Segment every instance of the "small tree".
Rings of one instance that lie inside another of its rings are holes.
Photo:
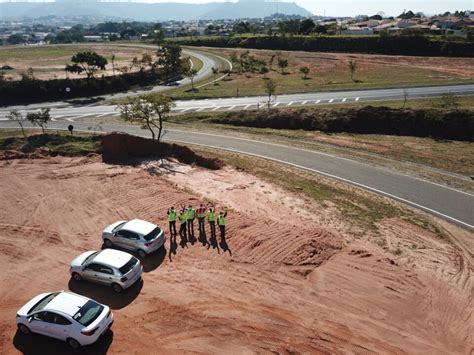
[[[268,62],[269,71],[270,70],[272,70],[272,66],[274,62],[276,55],[277,54],[273,54],[273,56],[272,54]]]
[[[407,89],[403,89],[403,107],[401,108],[405,108],[409,94],[408,90]]]
[[[351,79],[354,83],[354,79],[353,78],[355,73],[357,69],[357,62],[352,60],[350,60],[348,64],[349,70],[351,75]]]
[[[21,113],[16,110],[12,110],[6,117],[10,120],[18,123],[21,129],[22,133],[22,134],[25,138],[26,136],[23,125],[25,119]]]
[[[278,59],[278,65],[281,69],[281,74],[285,74],[285,70],[288,66],[288,61],[287,59],[279,58]]]
[[[437,105],[438,108],[449,110],[456,110],[456,112],[459,108],[459,98],[455,95],[451,93],[447,93],[442,95],[438,104]]]
[[[99,70],[103,70],[106,68],[107,62],[106,58],[94,52],[78,52],[71,58],[72,64],[66,64],[66,71],[79,74],[85,72],[88,79],[93,78],[94,74]]]
[[[115,76],[115,61],[116,57],[115,54],[112,54],[111,59],[112,68],[113,72],[113,76]]]
[[[311,70],[307,67],[305,66],[300,68],[300,72],[304,75],[303,78],[303,80],[307,80],[308,79],[308,75],[310,71]]]
[[[268,79],[264,81],[264,87],[266,92],[268,96],[268,101],[267,103],[269,109],[270,107],[271,99],[274,95],[276,91],[276,86],[275,82],[271,79]]]
[[[198,72],[196,69],[192,68],[185,72],[185,76],[189,78],[191,80],[192,90],[193,91],[195,91],[194,84],[194,79]]]
[[[51,120],[50,111],[49,107],[46,109],[41,109],[41,110],[37,112],[29,113],[26,115],[26,119],[35,126],[37,126],[41,127],[43,135],[45,132],[45,128],[47,127],[47,123]]]
[[[118,105],[122,119],[132,122],[139,122],[149,129],[152,135],[152,139],[155,140],[155,136],[158,141],[162,138],[163,124],[167,119],[172,109],[175,105],[171,98],[162,94],[157,95],[145,95],[138,97],[129,98],[126,103]],[[155,133],[154,128],[158,129],[158,133]]]

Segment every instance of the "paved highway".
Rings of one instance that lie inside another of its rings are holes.
[[[474,95],[474,85],[439,86],[433,87],[418,87],[403,89],[383,89],[313,93],[280,95],[272,99],[270,106],[275,108],[297,106],[315,106],[323,104],[341,104],[357,102],[365,102],[381,100],[403,100],[405,92],[409,99],[441,96],[445,93],[452,93],[458,95]],[[197,100],[176,101],[176,107],[172,110],[177,113],[212,111],[231,111],[262,108],[266,107],[268,98],[263,96],[254,97],[240,97]],[[115,106],[111,105],[76,105],[67,103],[55,104],[51,106],[51,116],[55,119],[74,121],[79,118],[98,116],[118,116],[119,114]],[[5,107],[0,109],[0,120],[6,120],[6,116],[10,110],[15,109],[25,112],[36,110],[40,107],[47,107],[48,105],[35,104],[33,105]],[[212,60],[205,67],[212,66]],[[155,90],[160,90],[164,87],[156,87]]]
[[[317,173],[328,177],[337,179],[395,199],[428,212],[469,229],[474,230],[474,195],[438,184],[383,168],[320,152],[281,145],[214,134],[206,134],[187,131],[169,130],[165,136],[165,140],[207,146],[273,160]],[[99,129],[106,132],[117,131],[148,137],[150,133],[135,126],[111,124],[102,124]],[[94,127],[90,123],[78,122],[74,124],[76,130],[91,131]],[[69,123],[56,121],[49,124],[50,129],[65,129]],[[14,122],[4,121],[0,123],[0,128],[8,128],[17,127]]]

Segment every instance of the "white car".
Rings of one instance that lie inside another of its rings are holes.
[[[163,230],[155,224],[142,220],[136,219],[128,221],[119,221],[110,225],[103,230],[103,240],[106,247],[111,247],[114,245],[136,252],[140,258],[144,258],[147,255],[157,250],[164,245],[166,239]]]
[[[114,291],[118,293],[131,286],[141,278],[143,268],[139,260],[131,254],[122,251],[111,249],[106,249],[99,251],[89,251],[80,255],[73,260],[70,267],[70,273],[74,280],[78,281],[85,280],[111,286]]]
[[[110,308],[86,297],[69,292],[63,291],[46,293],[38,295],[21,307],[16,316],[17,325],[21,333],[26,335],[32,332],[44,335],[67,342],[70,347],[76,349],[84,345],[88,345],[93,343],[110,328],[113,322],[113,315]]]

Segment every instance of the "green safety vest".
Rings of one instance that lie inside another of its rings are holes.
[[[176,211],[174,210],[169,210],[169,221],[172,222],[176,220]]]
[[[215,212],[209,212],[208,214],[208,218],[209,222],[214,222],[215,220]]]
[[[220,215],[218,217],[218,225],[226,226],[225,225],[225,217]]]
[[[191,209],[188,209],[187,212],[187,219],[194,219],[195,215],[195,211],[192,207]]]
[[[187,223],[186,222],[186,217],[185,213],[180,213],[178,217],[179,217],[179,220],[181,224]]]

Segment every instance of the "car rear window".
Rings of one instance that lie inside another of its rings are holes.
[[[42,310],[47,304],[57,296],[60,292],[55,292],[57,293],[52,293],[46,296],[33,306],[28,312],[28,314],[32,313],[33,312]]]
[[[156,227],[153,231],[148,234],[144,236],[145,240],[149,241],[154,239],[161,233],[161,229],[158,227]]]
[[[125,224],[127,222],[122,222],[124,223],[121,223],[115,227],[112,231],[113,232],[115,232],[122,228]]]
[[[85,305],[81,307],[77,313],[73,317],[73,319],[85,326],[89,325],[95,321],[101,313],[104,307],[96,302],[91,300],[89,300]]]
[[[137,258],[133,257],[125,264],[125,265],[120,268],[119,269],[119,270],[123,276],[124,275],[127,274],[139,261]]]

